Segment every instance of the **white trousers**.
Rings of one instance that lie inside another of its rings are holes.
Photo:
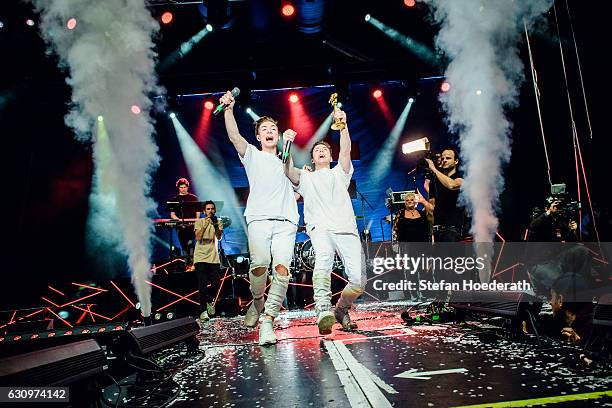
[[[297,226],[288,221],[274,220],[259,220],[248,223],[248,240],[250,256],[250,287],[256,306],[264,305],[266,315],[277,317],[285,297],[289,281],[289,276],[279,275],[274,268],[280,264],[288,270],[293,256]],[[255,269],[263,267],[267,268],[272,264],[272,274],[273,278],[265,305],[262,300],[267,282],[267,273],[257,277],[251,272]]]
[[[331,309],[331,275],[335,254],[338,253],[344,265],[345,273],[349,281],[343,290],[341,296],[335,306],[347,310],[351,307],[355,299],[363,293],[366,281],[365,266],[365,258],[359,237],[353,233],[336,233],[316,226],[308,231],[315,254],[315,264],[313,274],[313,283],[315,306],[317,313]]]

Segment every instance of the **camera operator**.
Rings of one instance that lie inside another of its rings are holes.
[[[550,204],[541,215],[533,219],[529,227],[529,241],[536,242],[572,242],[577,241],[577,221],[568,218],[569,215],[567,209],[560,208],[564,200],[553,198]]]
[[[534,243],[527,246],[527,263],[537,293],[549,296],[551,290],[559,280],[567,280],[572,281],[581,289],[590,282],[591,272],[591,258],[587,249],[582,245],[575,243],[578,239],[577,231],[578,225],[572,218],[575,212],[572,203],[555,197],[548,199],[550,203],[543,213],[532,220],[529,227],[529,241]]]
[[[458,198],[463,180],[457,170],[459,160],[456,150],[449,148],[443,151],[438,159],[439,167],[429,158],[425,159],[431,172],[434,177],[430,187],[429,196],[429,201],[433,207],[433,214],[434,226],[433,230],[434,236],[436,242],[456,242],[461,240],[462,236],[462,231],[465,220],[464,209],[458,205]]]

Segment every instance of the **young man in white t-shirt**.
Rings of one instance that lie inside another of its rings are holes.
[[[261,144],[261,150],[250,144],[240,134],[233,113],[234,99],[229,91],[221,97],[220,102],[226,105],[224,113],[226,128],[230,140],[238,152],[239,157],[245,168],[249,182],[250,191],[245,212],[250,256],[250,287],[253,297],[253,301],[245,317],[245,326],[256,327],[261,312],[265,310],[265,315],[259,330],[259,345],[275,344],[277,340],[273,328],[273,321],[278,315],[286,294],[289,281],[289,267],[293,254],[299,217],[294,191],[290,181],[285,176],[282,162],[277,156],[277,146],[279,135],[276,121],[269,117],[263,117],[256,122],[255,128],[256,138]],[[267,282],[267,273],[271,263],[273,278],[267,297],[264,303],[264,294]],[[285,136],[295,137],[295,132],[290,129],[285,132]]]
[[[340,131],[340,148],[338,164],[330,169],[332,158],[330,145],[323,141],[315,143],[311,151],[311,157],[315,168],[312,172],[298,169],[293,167],[290,160],[286,163],[285,172],[304,200],[304,218],[315,254],[315,264],[313,274],[313,283],[317,323],[320,334],[329,334],[335,321],[339,322],[345,330],[353,330],[358,327],[350,318],[348,312],[356,298],[363,293],[366,280],[365,275],[365,262],[356,224],[354,212],[348,190],[353,170],[351,159],[351,141],[347,127]],[[332,314],[331,310],[331,273],[336,251],[340,256],[344,265],[348,281]],[[340,119],[346,122],[346,114],[340,110],[335,110],[333,119]],[[293,135],[288,135],[287,139],[292,141]]]

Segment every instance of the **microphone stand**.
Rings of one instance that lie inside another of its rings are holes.
[[[366,261],[370,260],[369,252],[368,235],[372,236],[371,235],[369,229],[370,228],[367,228],[367,220],[365,214],[365,207],[364,203],[368,205],[373,212],[374,208],[372,206],[365,197],[360,191],[356,189],[357,194],[360,196],[362,213],[362,217],[364,225],[363,231],[365,232],[366,230],[367,229],[367,234],[364,233],[365,243],[365,247]]]

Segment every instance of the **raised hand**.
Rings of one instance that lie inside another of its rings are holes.
[[[233,109],[234,103],[235,105],[235,100],[233,96],[230,91],[228,91],[220,98],[219,102],[226,105],[224,109]]]

